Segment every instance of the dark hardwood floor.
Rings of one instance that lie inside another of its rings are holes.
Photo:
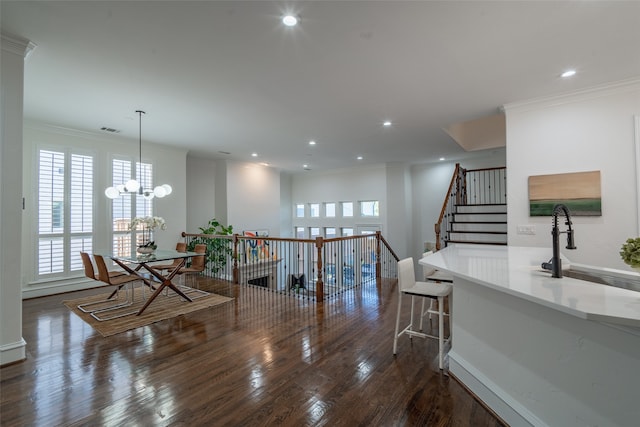
[[[23,301],[23,336],[27,343],[27,361],[0,368],[0,422],[2,426],[264,426],[497,426],[501,423],[452,378],[437,369],[437,340],[400,338],[397,357],[392,355],[397,297],[395,284],[367,285],[320,304],[251,287],[212,283],[202,286],[237,299],[232,302],[106,338],[101,336],[63,305],[63,300],[106,291],[98,289]]]

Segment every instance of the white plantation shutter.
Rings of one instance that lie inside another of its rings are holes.
[[[80,155],[72,154],[71,159],[71,167],[70,206],[70,229],[71,233],[91,233],[93,230],[93,161],[92,157]]]
[[[83,269],[79,254],[79,250],[92,251],[93,215],[93,157],[68,152],[68,150],[39,150],[38,163],[38,238],[37,251],[38,275],[60,275]]]
[[[137,178],[144,189],[149,189],[153,190],[152,165],[145,163],[136,163],[136,167],[138,168]],[[139,196],[136,199],[136,217],[149,216],[153,216],[153,199],[149,199]]]
[[[93,252],[93,220],[94,216],[93,209],[93,191],[94,185],[93,172],[93,157],[84,155],[72,154],[71,159],[70,188],[70,223],[69,227],[70,231],[70,239],[69,243],[70,257],[70,271],[77,271],[83,269],[82,261],[79,255],[79,251],[89,252]]]

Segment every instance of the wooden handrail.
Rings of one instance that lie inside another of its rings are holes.
[[[384,237],[380,234],[380,241],[384,244],[396,261],[399,261],[400,259],[396,253],[393,250],[390,245]]]
[[[445,196],[440,214],[437,221],[434,226],[434,230],[436,235],[436,250],[440,250],[440,240],[441,226],[448,204],[455,183],[459,175],[460,171],[460,164],[456,163],[454,171],[447,192]]]
[[[448,204],[448,200],[459,172],[460,164],[456,163],[454,171],[445,197],[443,203],[441,211],[436,224],[437,225],[441,224]]]
[[[467,173],[472,172],[478,172],[496,170],[502,170],[506,168],[503,166],[500,167],[493,167],[474,169],[465,169],[465,170]]]

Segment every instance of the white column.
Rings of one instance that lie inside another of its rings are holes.
[[[22,337],[21,254],[22,202],[23,111],[24,59],[27,53],[35,46],[27,40],[2,33],[1,38],[0,81],[0,104],[1,108],[0,121],[1,136],[0,143],[0,357],[0,366],[27,358],[25,348],[26,343]]]

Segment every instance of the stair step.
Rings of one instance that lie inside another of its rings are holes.
[[[453,243],[468,244],[474,244],[495,245],[502,245],[506,246],[508,244],[505,242],[495,242],[475,241],[465,241],[449,240],[445,240],[445,244]]]
[[[461,213],[453,214],[453,222],[480,222],[478,221],[487,222],[506,222],[507,218],[507,213],[483,212],[481,213]]]
[[[507,214],[507,209],[506,204],[476,204],[472,205],[455,205],[455,212],[460,213],[479,213],[477,214],[486,213],[500,213]]]
[[[453,241],[480,241],[488,243],[507,243],[507,232],[450,232],[447,237]]]
[[[505,224],[508,222],[506,221],[450,221],[449,224]]]
[[[499,231],[492,231],[472,230],[456,230],[449,233],[454,234],[491,234],[506,235],[508,231],[497,230]]]
[[[445,243],[487,244],[490,245],[507,245],[507,204],[493,203],[485,204],[457,205],[450,217]]]

